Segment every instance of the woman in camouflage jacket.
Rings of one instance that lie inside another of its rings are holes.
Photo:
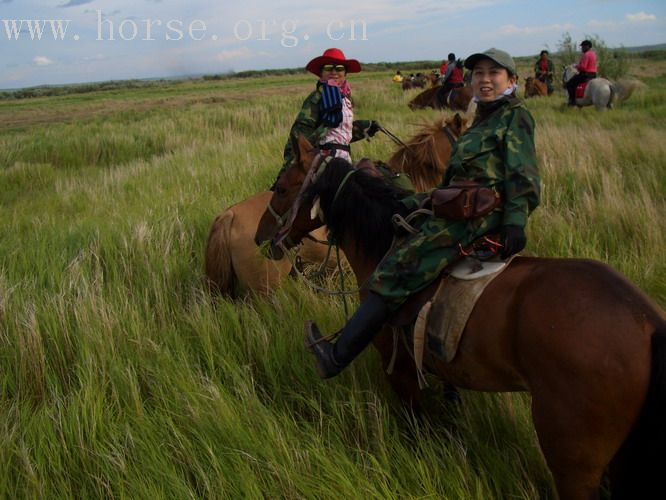
[[[473,124],[457,141],[441,188],[458,181],[474,181],[497,192],[503,203],[485,216],[459,221],[430,217],[420,226],[419,232],[411,236],[380,263],[367,284],[369,294],[341,332],[336,343],[325,341],[314,323],[306,322],[306,343],[315,355],[319,374],[323,378],[334,377],[366,347],[388,318],[414,293],[424,288],[437,278],[444,268],[460,256],[460,246],[465,247],[489,232],[502,233],[502,257],[507,258],[523,249],[526,243],[524,230],[528,216],[539,203],[540,183],[534,144],[534,121],[530,113],[515,96],[516,82],[515,63],[508,53],[497,49],[490,49],[485,52],[474,54],[465,60],[465,67],[472,70],[472,86],[478,110]],[[416,208],[429,193],[420,193],[402,201],[408,206]]]
[[[331,48],[308,63],[306,69],[320,78],[315,89],[305,100],[291,128],[284,150],[283,170],[293,161],[292,139],[297,139],[299,135],[305,136],[310,143],[337,157],[343,157],[351,162],[350,143],[362,139],[374,136],[380,127],[377,122],[370,120],[354,120],[350,86],[346,79],[347,73],[356,73],[361,71],[361,64],[356,59],[346,59],[344,53],[336,48]]]

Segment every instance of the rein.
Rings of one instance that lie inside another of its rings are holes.
[[[449,125],[443,127],[443,131],[446,135],[450,142],[451,146],[455,146],[456,142],[459,137],[454,134]]]
[[[401,140],[394,134],[384,127],[380,125],[379,124],[378,129],[381,131],[386,135],[395,143],[400,146],[405,148],[409,148],[410,147]]]
[[[269,201],[268,208],[275,218],[278,223],[278,231],[273,239],[273,244],[277,246],[284,240],[288,240],[288,234],[296,217],[301,201],[302,196],[306,189],[316,180],[323,170],[326,165],[330,162],[333,157],[329,156],[323,156],[318,149],[312,162],[311,166],[306,176],[294,202],[284,215],[281,216],[274,210]]]
[[[276,210],[272,206],[270,200],[268,201],[267,208],[268,212],[273,216],[277,224],[278,230],[281,229],[289,217],[292,211],[293,207],[291,207],[282,215],[278,214]]]

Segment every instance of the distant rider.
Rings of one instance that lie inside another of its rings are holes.
[[[578,71],[566,84],[569,99],[568,100],[568,106],[575,106],[575,97],[576,87],[580,84],[597,77],[597,60],[595,52],[592,49],[592,42],[589,40],[584,40],[581,44],[582,55],[578,64],[575,66]]]
[[[548,93],[549,96],[554,90],[553,83],[554,67],[553,62],[549,59],[549,54],[547,50],[542,50],[539,57],[534,66],[535,74],[535,78],[546,84]]]
[[[438,90],[437,95],[440,103],[445,104],[448,95],[451,90],[455,88],[464,86],[462,63],[456,60],[456,57],[454,53],[448,53],[448,62],[445,73],[443,75],[440,79],[442,82],[442,87]]]

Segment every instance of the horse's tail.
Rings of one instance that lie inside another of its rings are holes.
[[[226,210],[225,212],[217,216],[210,231],[207,244],[205,256],[205,271],[211,292],[232,295],[236,284],[236,278],[233,270],[230,247],[230,233],[234,215],[233,210]]]
[[[613,107],[614,100],[615,100],[617,95],[618,95],[616,88],[612,83],[609,87],[610,93],[606,107],[610,109]]]
[[[617,82],[611,84],[611,88],[612,92],[616,95],[619,102],[622,102],[626,100],[638,89],[644,86],[644,84],[638,80],[632,79],[628,80],[621,80]]]
[[[617,491],[613,487],[613,498],[617,493],[617,498],[638,498],[648,498],[658,485],[663,488],[663,465],[666,460],[666,322],[662,322],[656,329],[651,340],[651,375],[646,400],[640,416],[632,433],[621,451],[623,455],[620,476],[621,489]],[[647,495],[643,496],[636,491],[637,487]]]

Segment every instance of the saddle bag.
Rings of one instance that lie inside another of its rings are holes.
[[[499,194],[494,190],[490,188],[480,186],[477,182],[471,181],[461,181],[452,184],[444,188],[436,189],[431,193],[431,204],[434,215],[437,217],[455,221],[477,218],[486,215],[500,205],[501,201]]]

